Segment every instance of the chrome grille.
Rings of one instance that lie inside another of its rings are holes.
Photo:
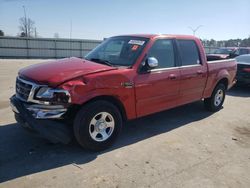
[[[17,78],[16,81],[16,93],[17,97],[18,97],[26,101],[28,100],[32,87],[32,84],[28,84],[30,83],[24,81],[21,79]]]

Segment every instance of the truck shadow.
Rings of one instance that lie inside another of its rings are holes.
[[[231,96],[240,97],[250,97],[250,86],[235,86],[227,92],[227,95]]]
[[[83,150],[74,142],[68,145],[64,145],[56,144],[58,145],[49,144],[46,140],[29,135],[29,134],[16,124],[12,124],[0,126],[0,182],[4,182],[10,180],[27,175],[68,165],[73,165],[75,166],[87,163],[93,160],[95,160],[98,155],[102,155],[106,153],[138,142],[163,133],[166,133],[172,130],[189,124],[190,123],[209,117],[212,113],[205,111],[202,102],[197,102],[191,104],[138,119],[126,123],[118,140],[114,146],[106,151],[97,153],[85,151]]]

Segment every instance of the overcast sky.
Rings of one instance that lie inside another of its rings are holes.
[[[234,38],[246,38],[250,36],[250,0],[170,0],[102,0],[44,0],[0,0],[0,29],[4,31],[6,35],[17,35],[19,22],[18,19],[24,15],[23,10],[23,4],[26,8],[27,16],[34,20],[39,35],[43,37],[53,37],[55,33],[59,33],[60,38],[68,38],[70,35],[70,20],[72,20],[72,38],[99,39],[115,35],[138,33],[157,33],[180,34],[193,34],[189,27],[195,28],[200,25],[204,25],[196,32],[197,36],[203,39],[214,39],[218,40]]]

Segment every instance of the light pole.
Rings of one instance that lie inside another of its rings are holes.
[[[72,34],[72,19],[70,19],[70,57],[72,57],[72,40],[71,42]]]
[[[25,23],[25,33],[26,37],[28,37],[28,33],[27,22],[26,9],[24,5],[23,6],[24,13]]]
[[[200,26],[195,27],[197,28],[187,27],[192,30],[194,37],[198,29],[201,29],[199,28],[203,27],[203,25],[198,25]]]
[[[72,37],[72,19],[70,19],[70,40]]]

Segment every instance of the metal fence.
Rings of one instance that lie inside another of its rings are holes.
[[[217,49],[220,47],[216,47],[204,46],[205,51],[208,55],[208,53],[212,53]]]
[[[0,37],[0,58],[45,58],[43,59],[50,58],[61,58],[74,56],[77,57],[83,57],[90,51],[103,41],[99,40],[77,39],[66,39],[44,38],[32,38],[10,37]],[[204,46],[206,53],[212,53],[218,47],[214,47]]]
[[[72,39],[38,38],[32,38],[10,37],[0,37],[0,58],[57,58],[61,58],[74,56],[77,57],[83,57],[90,51],[103,41],[99,40],[88,40]]]

